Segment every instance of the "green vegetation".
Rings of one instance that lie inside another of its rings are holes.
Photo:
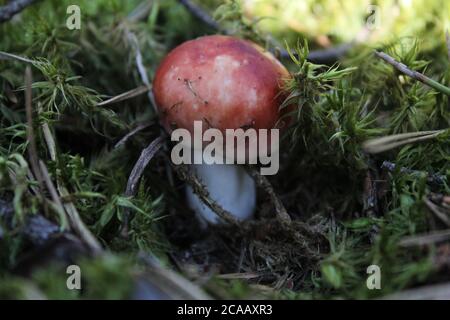
[[[380,24],[331,67],[306,60],[309,50],[328,48],[354,40],[367,22],[369,1],[297,1],[280,0],[246,1],[196,1],[216,19],[221,31],[200,21],[176,0],[121,0],[75,1],[81,8],[82,26],[80,30],[66,29],[66,8],[75,2],[66,0],[44,0],[34,4],[10,20],[0,24],[0,51],[23,58],[0,59],[0,298],[125,298],[131,296],[136,275],[153,266],[142,262],[142,255],[150,255],[166,267],[181,273],[194,282],[201,278],[201,285],[211,296],[221,298],[269,297],[282,299],[341,298],[374,298],[425,285],[448,281],[449,237],[421,246],[421,236],[450,228],[450,99],[446,94],[407,76],[373,54],[375,49],[386,53],[412,70],[422,73],[444,86],[450,88],[450,57],[446,47],[445,30],[450,28],[450,3],[446,1],[378,1]],[[274,208],[269,198],[261,191],[256,221],[237,227],[212,228],[201,232],[193,214],[187,209],[180,187],[182,183],[168,164],[167,141],[145,170],[134,196],[126,193],[129,176],[142,150],[162,132],[147,92],[112,104],[98,105],[103,101],[144,85],[137,57],[140,53],[147,77],[151,80],[158,63],[171,48],[188,39],[217,32],[228,33],[253,40],[278,53],[284,48],[291,54],[280,58],[294,76],[284,86],[287,97],[284,106],[293,122],[283,139],[280,173],[268,179],[294,221],[288,230],[276,221]],[[35,249],[21,231],[31,216],[42,215],[62,229],[79,236],[69,212],[75,212],[108,253],[76,259],[83,271],[84,290],[67,291],[64,263],[41,264],[27,258]],[[412,141],[376,154],[367,153],[364,144],[371,139],[398,134],[442,130],[423,141]],[[27,123],[25,70],[29,65],[32,71],[32,121],[35,135],[31,135]],[[367,266],[380,265],[382,290],[367,290]],[[44,178],[39,179],[32,157],[40,159],[57,191],[63,206],[55,199]],[[2,221],[8,205],[13,211],[12,221]],[[18,272],[17,268],[24,264],[33,270],[29,273]],[[142,128],[122,143],[115,145],[136,128]],[[30,152],[34,143],[37,151]]]

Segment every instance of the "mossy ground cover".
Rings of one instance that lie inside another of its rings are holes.
[[[320,6],[313,1],[197,1],[217,25],[206,24],[176,0],[130,1],[65,1],[40,0],[11,19],[0,24],[0,63],[0,298],[132,298],[137,283],[143,279],[159,282],[151,273],[155,265],[177,272],[215,298],[273,298],[288,299],[381,297],[408,289],[448,282],[450,210],[450,100],[447,93],[409,77],[375,55],[374,50],[386,53],[412,70],[420,72],[445,87],[450,87],[450,56],[444,32],[450,27],[450,4],[445,1],[382,1],[373,4],[362,1],[322,1]],[[127,192],[130,175],[144,148],[162,134],[151,97],[145,87],[145,78],[152,79],[159,62],[170,49],[187,39],[220,32],[247,38],[282,54],[280,58],[294,76],[286,85],[286,106],[295,105],[292,128],[283,135],[280,172],[268,180],[293,221],[287,226],[278,220],[271,196],[260,189],[256,220],[237,226],[212,227],[204,231],[184,202],[183,182],[170,163],[170,142],[168,137],[143,172],[132,195]],[[326,65],[306,60],[309,51],[334,47],[353,41],[373,16],[366,11],[370,4],[377,7],[380,23],[344,55]],[[32,216],[40,215],[71,236],[40,247],[26,231]],[[65,265],[77,262],[83,271],[83,291],[67,291]],[[378,140],[377,146],[387,150],[375,153],[365,147],[368,140],[408,133],[407,141],[392,145]],[[66,8],[75,2],[81,9],[81,30],[68,30]],[[368,290],[366,283],[368,266],[377,264],[381,270],[381,290]],[[101,103],[130,90],[136,93],[114,103]],[[71,256],[75,249],[82,254]]]

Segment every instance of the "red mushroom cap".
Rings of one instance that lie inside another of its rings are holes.
[[[274,127],[279,117],[279,107],[282,101],[281,88],[283,81],[291,76],[285,67],[271,54],[259,46],[251,42],[228,36],[215,35],[202,37],[184,43],[172,50],[162,62],[157,70],[153,84],[153,90],[156,102],[161,113],[162,123],[169,132],[176,128],[185,128],[193,132],[194,120],[203,121],[203,128],[217,128],[223,132],[227,129],[247,128],[264,129],[270,129]]]

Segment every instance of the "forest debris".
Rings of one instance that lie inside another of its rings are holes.
[[[144,285],[150,285],[153,292],[157,292],[163,296],[173,299],[202,300],[208,300],[212,299],[208,294],[203,291],[200,287],[184,277],[169,269],[162,266],[156,258],[150,255],[141,253],[140,258],[145,262],[148,267],[145,271],[140,279],[144,281]],[[138,299],[143,298],[136,295],[132,298]]]
[[[400,170],[401,173],[408,174],[416,175],[418,176],[424,173],[428,174],[427,175],[427,179],[429,183],[440,185],[444,184],[446,180],[446,177],[442,175],[435,174],[431,174],[427,172],[420,171],[411,169],[409,168],[401,167]],[[386,169],[390,172],[394,172],[395,171],[397,166],[395,163],[388,161],[383,161],[382,165],[381,166],[382,169]]]
[[[135,195],[137,190],[138,183],[145,169],[150,161],[155,155],[159,151],[163,144],[163,139],[160,135],[146,147],[142,150],[141,154],[133,168],[128,180],[125,192],[125,196],[129,197]],[[126,210],[124,214],[122,226],[121,231],[122,236],[127,237],[128,233],[129,210]]]
[[[13,16],[19,13],[27,7],[33,4],[37,0],[12,0],[7,4],[1,7],[0,8],[0,23],[10,20]]]
[[[219,31],[223,31],[218,23],[204,10],[200,7],[189,0],[178,0],[190,13],[200,20],[205,24],[214,29]]]
[[[379,51],[375,51],[375,55],[386,62],[391,65],[399,71],[404,74],[431,87],[439,92],[450,96],[450,88],[445,86],[418,72],[410,69],[402,63],[396,60],[387,54],[383,52]]]
[[[450,35],[447,29],[446,31],[446,37],[447,51],[449,60],[450,62]]]
[[[115,103],[124,101],[135,97],[148,92],[151,90],[151,86],[145,85],[143,85],[136,88],[123,93],[101,102],[96,105],[100,107]]]
[[[126,196],[131,196],[135,195],[137,188],[138,183],[141,177],[144,170],[150,161],[160,149],[162,147],[163,139],[162,137],[158,137],[149,144],[146,148],[142,150],[141,154],[131,172],[127,185],[125,193]]]
[[[2,51],[0,51],[0,59],[9,59],[16,60],[27,63],[33,63],[36,62],[32,60],[25,57],[20,56],[13,54]]]
[[[342,57],[357,43],[365,39],[367,35],[367,30],[364,29],[356,38],[356,40],[352,42],[339,45],[335,47],[327,49],[311,51],[308,55],[307,59],[316,63],[325,63],[323,64],[331,63],[338,60]],[[232,33],[228,30],[225,30],[203,9],[199,6],[195,4],[190,0],[178,0],[189,12],[205,24],[213,29],[228,35]],[[280,47],[273,37],[269,36],[267,39],[275,49],[271,50],[273,54],[282,58],[289,58],[290,56],[289,52]]]
[[[118,148],[125,144],[131,137],[140,131],[141,131],[147,128],[152,124],[141,124],[137,126],[133,129],[115,144],[114,149]]]
[[[27,66],[25,72],[25,107],[27,123],[27,129],[28,151],[29,159],[33,173],[37,180],[42,191],[43,189],[43,180],[42,173],[39,166],[39,158],[37,152],[37,148],[35,138],[34,128],[33,121],[32,98],[32,74],[30,66]]]
[[[450,227],[450,217],[447,213],[443,212],[439,206],[435,204],[426,197],[424,197],[423,201],[431,212],[443,223],[448,227]]]
[[[234,279],[243,279],[248,280],[257,278],[261,276],[260,274],[252,272],[244,272],[242,273],[233,273],[223,274],[217,275],[217,278],[222,279],[229,279],[227,280]]]
[[[72,202],[68,201],[63,204],[64,208],[67,213],[70,224],[83,241],[88,245],[91,250],[93,254],[100,254],[103,250],[100,244],[84,223],[81,218],[76,207]],[[49,128],[45,128],[47,124],[43,124],[41,127],[44,134],[44,138],[46,142],[48,151],[51,156],[51,160],[55,162],[57,161],[56,154],[56,144],[53,136]],[[56,178],[56,183],[57,189],[61,198],[68,198],[69,192],[60,179]]]
[[[405,133],[391,135],[379,138],[372,139],[367,141],[363,144],[363,148],[366,152],[370,153],[375,154],[383,152],[402,146],[413,143],[431,140],[437,137],[447,131],[449,129],[443,129],[441,130],[424,131]]]
[[[247,168],[247,171],[254,180],[257,185],[265,191],[268,195],[275,208],[277,217],[283,225],[287,225],[291,224],[292,220],[288,213],[283,204],[277,195],[269,181],[266,176],[261,175],[256,169],[249,167],[251,168]]]
[[[386,300],[450,300],[450,282],[446,283],[438,284],[437,285],[425,286],[414,289],[406,290],[401,292],[386,296],[381,299]]]
[[[367,170],[366,177],[364,183],[364,197],[363,201],[364,205],[364,211],[368,217],[374,217],[378,215],[378,200],[377,183],[377,179],[374,178],[374,174],[371,170]]]
[[[431,233],[425,234],[416,235],[403,238],[399,243],[399,246],[403,247],[424,246],[434,244],[440,242],[446,241],[450,239],[450,228],[445,230],[437,231]]]

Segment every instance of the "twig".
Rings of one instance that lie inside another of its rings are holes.
[[[72,202],[67,202],[62,205],[66,211],[71,225],[73,229],[86,244],[89,247],[93,254],[98,254],[103,251],[101,245],[86,226],[80,217],[78,210]],[[47,146],[47,148],[51,156],[51,160],[56,162],[56,144],[54,140],[53,136],[49,128],[46,128],[46,124],[42,124],[42,128]],[[70,195],[67,189],[57,177],[56,179],[56,183],[59,194],[61,198],[66,198]]]
[[[109,99],[101,102],[96,105],[100,107],[119,102],[129,99],[133,98],[142,94],[145,93],[149,92],[151,89],[151,87],[146,85],[142,85],[144,86],[141,86],[123,93]]]
[[[428,234],[418,235],[403,238],[399,243],[399,246],[404,247],[422,246],[434,244],[440,242],[446,241],[450,239],[450,229],[446,229],[448,230],[437,231]]]
[[[127,185],[125,193],[126,196],[131,196],[135,195],[137,188],[138,183],[141,177],[144,170],[150,161],[160,149],[163,143],[163,137],[158,137],[153,141],[142,151],[140,156],[132,170]]]
[[[19,13],[27,7],[33,4],[37,0],[15,0],[1,7],[0,8],[0,23],[10,20],[13,16]]]
[[[247,171],[254,180],[256,184],[266,192],[269,196],[271,201],[274,205],[277,217],[282,224],[283,225],[289,225],[292,221],[288,213],[280,199],[278,197],[272,186],[267,178],[259,173],[257,170],[251,167],[247,167]]]
[[[116,143],[114,147],[115,149],[118,148],[123,145],[134,135],[140,131],[141,131],[149,127],[152,124],[141,124],[132,130],[121,139],[120,140],[120,141]]]
[[[418,72],[410,69],[402,63],[396,60],[387,54],[383,52],[379,51],[375,51],[375,55],[386,62],[391,65],[399,71],[404,74],[431,87],[432,88],[442,93],[450,96],[450,88],[445,86]]]
[[[372,217],[377,216],[378,210],[378,203],[377,184],[377,180],[374,175],[371,169],[368,169],[366,175],[364,182],[364,200],[363,198],[364,206],[364,211],[368,217]]]
[[[153,256],[140,252],[139,257],[146,265],[147,267],[142,276],[141,280],[149,285],[149,290],[145,290],[148,297],[148,291],[158,293],[164,297],[163,299],[190,300],[208,300],[213,299],[198,285],[179,274],[165,267]],[[135,297],[137,299],[142,299],[142,297]]]
[[[442,175],[435,174],[431,174],[427,172],[425,172],[427,174],[428,182],[433,184],[440,185],[444,184],[446,180],[446,177]],[[383,161],[382,165],[381,166],[382,169],[386,169],[391,172],[395,171],[397,166],[395,163],[388,161]],[[403,167],[401,167],[400,170],[401,173],[417,175],[420,175],[424,173],[424,172]]]
[[[142,150],[141,154],[133,168],[128,180],[125,192],[125,196],[130,197],[135,195],[137,190],[138,183],[145,169],[150,161],[161,148],[163,144],[163,138],[160,136],[150,143],[146,148]],[[121,229],[121,233],[123,237],[127,237],[128,233],[129,212],[127,209],[124,214],[123,221]]]
[[[222,30],[219,24],[204,10],[189,0],[178,0],[190,13],[203,22],[203,23],[216,30]]]
[[[224,221],[233,225],[238,226],[238,222],[231,213],[224,209],[214,200],[209,197],[209,193],[207,189],[198,178],[187,165],[180,164],[182,165],[172,165],[175,171],[178,175],[181,180],[187,183],[191,186],[193,190],[210,209],[220,218]]]
[[[359,38],[363,39],[365,36],[358,36],[355,41],[337,46],[333,48],[313,51],[310,52],[307,59],[312,62],[322,64],[327,64],[336,61],[346,54],[356,43],[360,42]],[[233,34],[228,30],[223,29],[204,9],[189,0],[178,0],[178,2],[184,6],[189,12],[204,23],[211,28],[228,35]],[[281,58],[286,59],[290,57],[289,53],[285,50],[271,37],[269,37],[268,42],[277,49],[270,50],[270,51]]]
[[[450,63],[450,35],[447,29],[446,31],[446,38],[447,50],[449,61]]]
[[[135,34],[129,30],[127,26],[125,20],[124,24],[127,38],[135,54],[135,61],[137,70],[140,76],[141,80],[146,86],[150,88],[151,84],[148,77],[146,69],[143,63],[142,53],[141,52],[139,43],[137,38]],[[148,98],[151,105],[155,114],[158,114],[157,106],[152,90],[148,90]],[[168,163],[166,163],[165,168],[168,180],[173,186],[173,174]],[[165,133],[163,129],[161,129],[161,136],[164,136]],[[167,146],[163,145],[164,150],[167,151]],[[148,10],[146,13],[148,14]]]
[[[147,0],[149,1],[144,1],[142,2],[128,15],[127,20],[131,22],[134,22],[144,20],[148,15],[155,1],[151,0]]]
[[[32,64],[36,62],[32,60],[25,57],[20,56],[13,54],[1,51],[0,52],[0,58],[5,59],[17,60],[23,62],[30,63]]]
[[[446,283],[421,287],[414,289],[406,290],[401,292],[386,296],[381,299],[386,300],[450,300],[450,282]]]
[[[363,144],[363,148],[366,152],[374,154],[379,153],[386,151],[408,144],[412,143],[425,141],[433,139],[437,137],[447,131],[449,129],[442,129],[444,130],[425,131],[397,134],[379,138],[372,139],[367,141]]]
[[[68,217],[65,210],[57,191],[51,179],[47,168],[45,164],[40,159],[39,164],[41,173],[42,171],[43,178],[51,197],[53,201],[56,205],[61,218],[64,219],[64,223],[61,224],[66,228],[70,229],[70,225],[68,225],[67,220],[68,222]]]
[[[151,88],[151,84],[148,77],[146,69],[143,63],[142,53],[141,52],[139,43],[135,34],[129,30],[129,29],[125,24],[125,29],[127,38],[130,43],[133,50],[135,54],[135,61],[137,70],[142,81],[147,88]],[[156,108],[156,104],[151,90],[148,90],[148,98],[156,114],[157,111]]]
[[[29,155],[31,167],[36,178],[42,191],[44,190],[43,185],[43,180],[42,173],[39,166],[39,160],[37,152],[37,148],[35,138],[33,122],[32,97],[32,74],[30,66],[27,66],[25,72],[25,104],[27,124],[28,155]]]
[[[321,64],[329,64],[338,60],[348,53],[349,50],[354,47],[356,42],[351,42],[349,43],[345,43],[328,49],[314,50],[309,52],[307,59],[308,60],[314,63]],[[289,58],[290,56],[287,51],[283,49],[280,53],[281,58]]]
[[[423,201],[433,214],[443,223],[448,227],[450,227],[450,217],[445,213],[440,210],[439,206],[438,206],[428,199],[429,198],[424,197]]]

